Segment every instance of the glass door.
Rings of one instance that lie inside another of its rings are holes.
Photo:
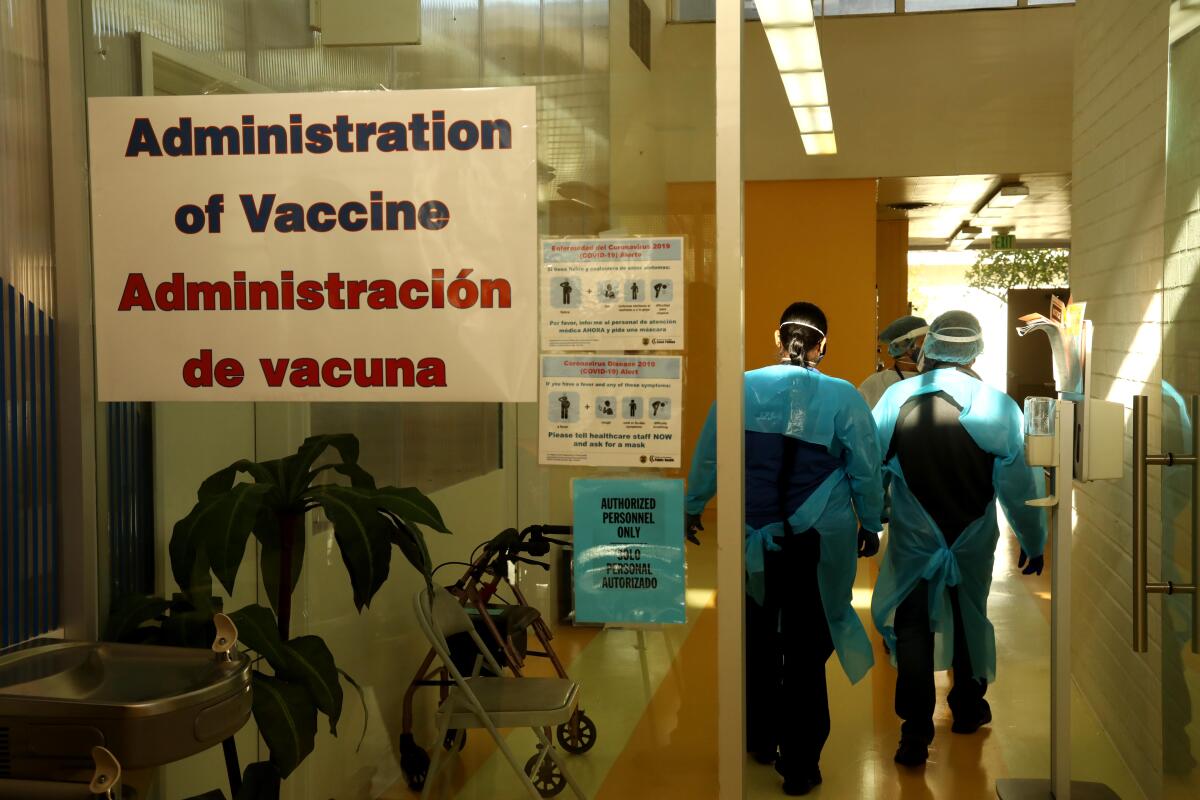
[[[1168,95],[1162,361],[1162,451],[1196,456],[1196,414],[1200,404],[1200,301],[1196,282],[1200,271],[1200,134],[1200,10],[1186,10],[1187,2],[1184,11],[1176,8],[1172,18]],[[1195,630],[1200,599],[1198,594],[1169,594],[1164,597],[1162,619],[1163,797],[1167,800],[1200,797],[1200,638]],[[1161,482],[1162,536],[1162,574],[1166,582],[1195,585],[1198,575],[1196,490],[1200,487],[1200,466],[1165,467]]]

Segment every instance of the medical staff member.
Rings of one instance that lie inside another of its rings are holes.
[[[818,761],[831,727],[824,665],[835,649],[849,680],[857,683],[874,663],[868,637],[851,603],[857,557],[870,557],[878,551],[882,504],[881,461],[872,415],[851,383],[824,375],[816,368],[826,353],[828,324],[825,314],[812,303],[798,302],[785,309],[774,337],[783,363],[745,373],[745,546],[747,598],[747,747],[760,763],[776,762],[787,795],[806,795],[822,781]],[[702,511],[716,491],[715,405],[707,418],[692,460],[686,505],[688,538],[695,542]]]
[[[893,321],[879,335],[878,340],[887,345],[889,355],[893,360],[891,367],[880,370],[865,379],[858,389],[869,407],[874,408],[888,387],[903,380],[917,376],[916,361],[922,345],[924,335],[928,329],[925,319],[918,316],[904,316]]]
[[[1022,547],[1021,566],[1029,559],[1025,574],[1042,573],[1046,529],[1043,511],[1025,502],[1045,495],[1042,471],[1025,465],[1022,413],[1011,397],[983,383],[970,367],[984,348],[979,320],[966,311],[949,311],[931,323],[921,353],[921,376],[892,385],[874,410],[891,502],[889,536],[872,602],[873,621],[891,649],[898,671],[894,709],[903,722],[895,762],[910,766],[924,765],[934,733],[934,671],[952,668],[954,683],[948,699],[955,733],[969,734],[991,721],[991,710],[983,694],[996,675],[995,634],[986,612],[998,535],[997,498]]]

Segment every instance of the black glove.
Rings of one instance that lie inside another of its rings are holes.
[[[1019,553],[1018,568],[1024,568],[1021,573],[1025,575],[1030,575],[1034,574],[1041,575],[1044,568],[1044,554],[1029,558],[1023,548]]]
[[[697,536],[697,532],[704,530],[701,520],[700,514],[685,514],[685,533],[687,540],[696,545],[702,544]]]
[[[880,542],[878,533],[868,530],[864,528],[860,528],[858,532],[858,558],[867,558],[872,557],[877,554],[880,548]]]

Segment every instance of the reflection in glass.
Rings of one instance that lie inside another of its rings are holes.
[[[1195,455],[1194,398],[1200,391],[1200,298],[1196,297],[1200,268],[1200,241],[1193,235],[1200,220],[1200,119],[1200,34],[1193,32],[1173,42],[1170,49],[1167,121],[1165,237],[1164,245],[1162,375],[1162,452]],[[1200,796],[1200,739],[1192,724],[1200,703],[1200,656],[1191,652],[1194,608],[1191,595],[1165,595],[1162,618],[1163,797],[1170,800]],[[1193,549],[1198,544],[1193,526],[1193,468],[1176,466],[1164,468],[1161,487],[1163,580],[1179,583],[1193,583]]]

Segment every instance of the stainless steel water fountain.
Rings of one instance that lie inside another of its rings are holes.
[[[242,727],[251,714],[250,660],[236,650],[236,629],[228,616],[217,614],[217,635],[211,651],[183,648],[45,639],[0,651],[0,800],[105,796],[112,786],[111,769],[137,769],[171,763],[222,742]],[[102,764],[92,749],[101,748],[115,759],[114,764]]]

